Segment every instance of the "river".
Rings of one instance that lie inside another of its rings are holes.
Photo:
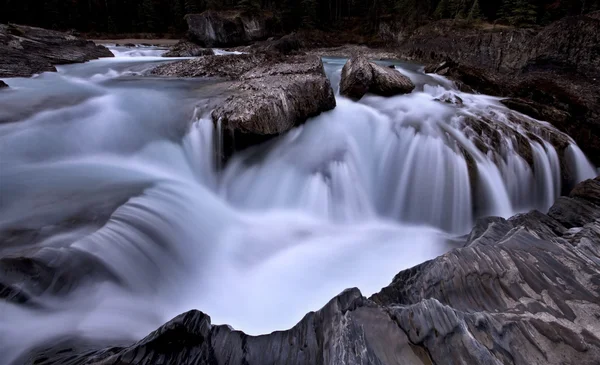
[[[223,171],[216,171],[212,154],[219,137],[209,117],[211,101],[223,93],[225,81],[212,79],[168,79],[146,76],[146,71],[158,63],[174,61],[161,58],[162,49],[112,47],[115,58],[59,67],[57,73],[47,73],[26,79],[5,79],[12,89],[0,91],[0,257],[0,267],[6,278],[14,278],[9,265],[25,265],[19,257],[35,258],[25,263],[35,272],[37,259],[53,269],[50,282],[16,278],[19,288],[31,298],[24,304],[0,300],[0,364],[9,364],[33,347],[72,337],[108,343],[127,343],[139,339],[179,313],[195,308],[210,314],[214,323],[225,323],[253,335],[291,327],[309,311],[316,310],[345,288],[358,287],[367,296],[387,285],[398,272],[450,251],[471,228],[476,218],[491,215],[507,217],[532,209],[547,210],[560,194],[563,182],[559,154],[548,139],[529,137],[533,166],[515,152],[513,132],[527,135],[528,127],[511,119],[511,112],[495,97],[463,93],[441,76],[424,74],[420,65],[388,61],[418,85],[412,94],[388,98],[367,96],[357,103],[338,96],[336,107],[273,141],[235,156]],[[465,119],[491,116],[502,126],[496,152],[481,152]],[[574,143],[564,153],[575,183],[598,174]],[[336,89],[345,59],[324,58],[325,69]],[[552,129],[550,125],[521,116],[533,125]]]

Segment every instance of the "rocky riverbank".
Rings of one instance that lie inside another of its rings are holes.
[[[427,71],[439,73],[458,82],[461,87],[483,93],[516,98],[505,104],[535,118],[544,119],[572,137],[596,164],[600,163],[600,100],[596,96],[600,81],[598,46],[600,42],[600,11],[592,14],[565,18],[539,30],[510,28],[506,27],[488,28],[462,25],[452,21],[442,21],[433,23],[409,32],[401,30],[393,31],[394,25],[381,26],[382,36],[395,43],[398,50],[405,58],[434,63]]]
[[[69,34],[38,28],[11,24],[9,25],[0,25],[0,77],[28,77],[41,72],[56,71],[55,65],[85,62],[102,57],[113,57],[113,55],[107,48]]]
[[[213,326],[208,315],[196,310],[182,314],[137,343],[123,347],[102,347],[76,340],[67,341],[34,351],[27,356],[26,364],[90,364],[238,364],[445,364],[596,364],[600,354],[600,320],[597,315],[600,309],[600,177],[580,183],[568,197],[560,198],[547,214],[535,211],[508,219],[490,218],[481,220],[464,240],[464,247],[398,274],[389,286],[370,298],[364,298],[357,289],[350,289],[333,299],[320,311],[308,314],[293,329],[262,336],[248,336],[227,326]]]

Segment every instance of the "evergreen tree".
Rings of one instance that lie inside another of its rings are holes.
[[[441,0],[436,9],[434,13],[434,17],[437,19],[445,19],[450,17],[450,0]]]
[[[237,4],[237,7],[245,12],[254,13],[258,12],[261,8],[259,0],[239,0]]]
[[[317,23],[317,0],[301,0],[301,7],[303,11],[301,23],[302,27],[309,29],[315,28]]]
[[[467,19],[469,21],[477,21],[482,19],[483,17],[481,11],[480,5],[479,4],[479,0],[475,0],[472,6]]]

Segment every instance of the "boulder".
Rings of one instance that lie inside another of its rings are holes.
[[[300,39],[297,34],[293,33],[284,36],[279,39],[272,42],[267,46],[267,51],[274,51],[283,54],[287,55],[293,53],[297,51],[302,47],[302,43]]]
[[[350,58],[343,68],[340,85],[340,93],[345,96],[357,100],[361,98],[368,92],[383,96],[390,96],[409,93],[413,91],[415,86],[410,79],[394,69],[388,67],[384,67],[370,62],[363,56],[358,55]]]
[[[0,77],[28,77],[41,72],[56,71],[53,65],[85,62],[102,57],[113,57],[112,53],[106,48],[89,41],[64,33],[38,28],[11,24],[9,25],[0,25]]]
[[[0,81],[0,88],[8,88],[8,85],[1,80]]]
[[[297,56],[261,65],[243,75],[240,80],[231,86],[232,95],[213,111],[212,117],[217,127],[221,129],[223,148],[221,156],[217,156],[218,160],[226,161],[235,152],[288,131],[294,127],[303,123],[309,118],[334,108],[336,103],[332,87],[326,76],[320,58],[313,56]]]
[[[513,364],[518,365],[549,364],[553,365],[572,364],[595,365],[600,357],[600,293],[597,288],[600,278],[600,220],[586,214],[573,218],[588,208],[600,213],[600,178],[581,183],[571,194],[572,216],[564,220],[535,211],[508,219],[490,218],[479,221],[463,247],[398,274],[389,286],[370,298],[365,298],[358,289],[349,289],[334,298],[319,311],[308,313],[294,328],[260,336],[250,336],[224,325],[213,325],[208,314],[192,310],[175,318],[136,343],[108,346],[99,342],[76,346],[84,340],[47,344],[29,352],[20,363],[45,365],[67,363],[73,365],[94,363],[100,365],[143,364],[287,364],[291,365],[328,364],[428,365],[435,364]]]
[[[188,35],[191,40],[204,47],[226,47],[243,45],[251,42],[269,38],[276,30],[275,19],[273,15],[269,13],[253,13],[251,14],[238,11],[212,11],[208,10],[200,14],[189,14],[185,16],[188,26]]]
[[[204,48],[192,42],[182,40],[170,48],[168,52],[163,55],[163,57],[196,57],[201,56],[214,55],[213,49]]]
[[[342,70],[340,85],[340,93],[345,96],[357,100],[363,97],[368,92],[373,81],[373,73],[371,65],[366,58],[359,56],[352,57],[347,61]]]

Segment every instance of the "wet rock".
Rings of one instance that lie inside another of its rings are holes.
[[[292,34],[286,35],[277,40],[273,41],[267,48],[268,51],[273,51],[278,52],[282,54],[288,55],[300,50],[302,47],[302,43],[300,39],[297,34],[293,33]]]
[[[2,81],[0,79],[0,88],[8,88],[8,85]]]
[[[263,54],[251,54],[214,56],[204,56],[189,60],[175,62],[161,65],[155,68],[151,72],[152,75],[174,77],[217,77],[231,79],[236,79],[250,70],[267,61],[267,56]]]
[[[204,47],[223,47],[244,45],[254,41],[266,39],[272,35],[276,30],[275,20],[272,14],[267,13],[249,14],[237,11],[206,11],[200,14],[189,14],[185,16],[188,26],[188,35],[191,40]]]
[[[383,96],[390,96],[409,93],[416,87],[411,80],[394,69],[385,67],[369,62],[365,57],[359,56],[354,56],[343,66],[340,87],[340,93],[345,96],[357,100],[361,98],[368,92]]]
[[[340,84],[340,93],[345,96],[357,100],[363,97],[368,92],[373,80],[373,73],[371,65],[367,59],[361,56],[349,58],[342,70],[342,74]]]
[[[64,33],[38,28],[10,24],[12,25],[0,25],[0,77],[28,77],[41,72],[55,71],[54,65],[84,62],[102,57],[113,57],[112,53],[105,47],[96,45],[92,42]]]
[[[232,95],[213,111],[212,118],[216,125],[222,132],[224,148],[222,157],[217,157],[225,161],[235,152],[283,133],[304,122],[309,118],[334,108],[336,104],[332,88],[325,74],[321,60],[313,56],[299,56],[268,64],[254,68],[242,76],[240,81],[231,86]]]
[[[192,42],[186,41],[184,40],[179,42],[170,48],[168,52],[163,55],[163,57],[196,57],[203,56],[214,55],[213,49],[204,48]]]

